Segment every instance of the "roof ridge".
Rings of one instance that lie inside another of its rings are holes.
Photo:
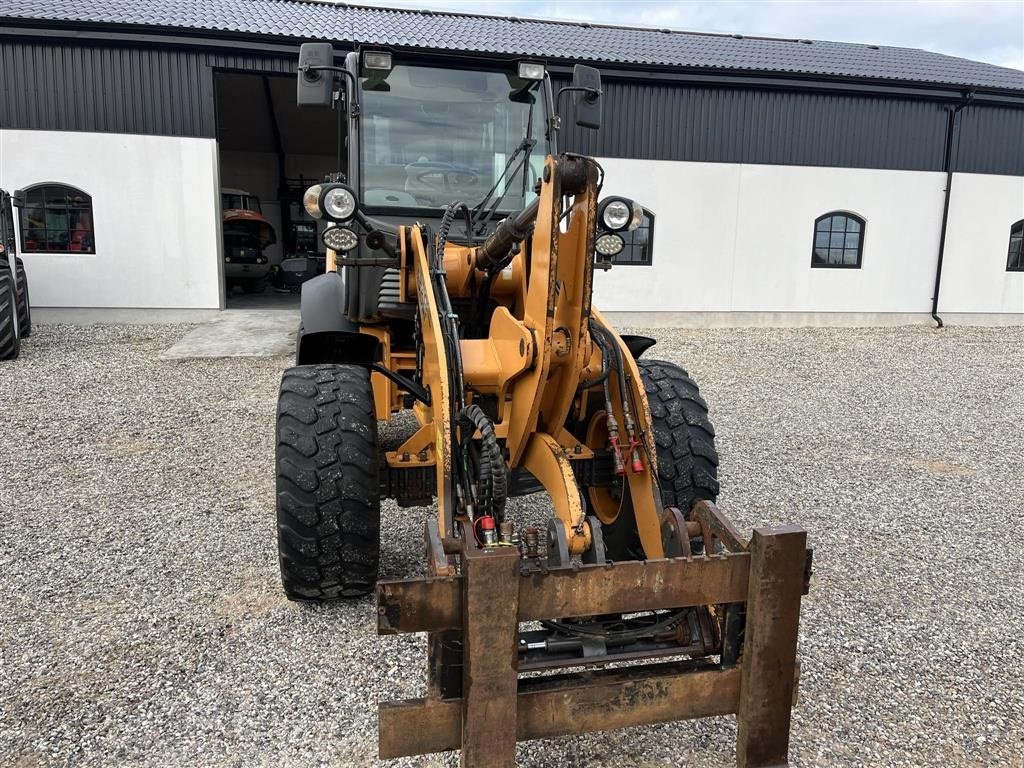
[[[1018,94],[1024,91],[1024,71],[920,48],[721,32],[700,32],[662,27],[475,13],[464,11],[374,5],[374,0],[335,3],[328,0],[149,0],[145,3],[119,0],[5,0],[0,17],[22,27],[31,21],[63,26],[102,25],[236,35],[257,38],[319,39],[411,49],[587,61],[602,65],[696,71],[751,72],[897,83],[913,83],[927,87],[988,90]],[[510,33],[510,23],[524,24],[523,34]]]
[[[311,5],[347,9],[402,13],[430,16],[447,16],[465,18],[520,22],[529,22],[586,28],[651,32],[715,38],[727,38],[775,42],[808,44],[821,43],[928,52],[937,53],[926,49],[840,41],[758,35],[736,32],[701,31],[651,25],[633,24],[629,25],[534,16],[517,16],[424,8],[373,5],[369,2],[348,2],[344,0],[263,0],[272,3]]]

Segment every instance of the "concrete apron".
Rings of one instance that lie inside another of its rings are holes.
[[[248,357],[265,357],[292,354],[295,348],[295,337],[299,322],[298,310],[228,310],[219,313],[216,319],[197,326],[171,347],[159,355],[161,359],[176,360],[202,358]]]

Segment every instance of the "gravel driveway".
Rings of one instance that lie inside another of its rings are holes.
[[[277,382],[287,358],[176,362],[156,358],[188,328],[40,326],[17,361],[0,368],[0,765],[376,766],[376,700],[423,695],[423,642],[417,637],[377,638],[371,600],[319,609],[289,604],[279,590],[273,522],[273,425]],[[797,766],[1024,766],[1024,554],[1024,329],[904,329],[656,331],[662,342],[647,355],[681,362],[697,377],[712,408],[723,462],[721,507],[743,528],[767,522],[797,522],[808,528],[817,570],[801,622],[802,701],[794,713],[792,760]],[[520,745],[521,766],[726,766],[733,763],[734,719],[719,718]],[[423,510],[385,507],[382,576],[419,573]],[[450,767],[458,762],[450,754],[388,764]]]

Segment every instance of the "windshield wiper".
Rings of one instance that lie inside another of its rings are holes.
[[[474,207],[471,222],[474,231],[477,235],[484,234],[480,225],[486,226],[508,193],[509,184],[507,182],[501,194],[494,198],[493,203],[487,208],[497,189],[506,178],[520,154],[525,154],[511,175],[512,179],[522,168],[525,178],[526,168],[531,151],[537,140],[528,136],[518,145],[508,159],[504,168],[495,183],[478,205]]]

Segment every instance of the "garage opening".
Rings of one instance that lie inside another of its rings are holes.
[[[299,284],[323,269],[324,246],[319,241],[318,222],[305,214],[300,201],[306,188],[330,173],[344,171],[344,122],[339,111],[306,109],[300,111],[295,104],[295,75],[215,72],[224,269],[227,307],[260,309],[297,307]]]

